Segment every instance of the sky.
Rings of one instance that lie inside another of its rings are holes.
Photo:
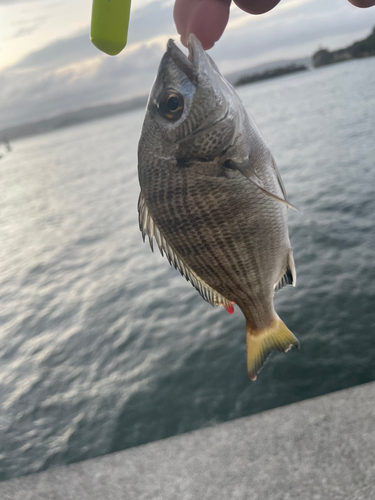
[[[18,124],[29,122],[94,105],[112,102],[118,102],[148,93],[156,74],[157,68],[169,38],[179,39],[173,20],[173,0],[132,0],[132,4],[127,47],[118,55],[113,57],[102,53],[92,45],[89,38],[92,0],[0,0],[0,130]],[[222,38],[209,53],[224,74],[268,62],[311,55],[322,46],[333,50],[349,44],[368,35],[375,24],[375,8],[358,9],[345,0],[282,0],[278,6],[267,14],[256,16],[246,14],[233,5],[229,23]]]

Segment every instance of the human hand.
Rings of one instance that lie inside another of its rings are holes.
[[[181,41],[186,47],[188,35],[193,32],[201,42],[205,50],[210,49],[223,33],[228,22],[231,0],[176,0],[174,10],[174,18],[178,32],[181,36]],[[234,0],[237,6],[246,12],[253,14],[262,14],[272,9],[278,4],[280,0]],[[349,0],[349,2],[358,7],[365,8],[375,5],[375,0]]]

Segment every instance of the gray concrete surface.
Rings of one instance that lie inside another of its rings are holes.
[[[375,500],[375,383],[371,383],[223,424],[113,454],[11,481],[0,483],[0,500],[176,500],[341,500]]]

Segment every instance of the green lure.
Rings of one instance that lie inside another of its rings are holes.
[[[93,44],[100,50],[110,55],[116,55],[122,51],[127,42],[127,37],[129,21],[131,0],[93,0],[90,38]]]

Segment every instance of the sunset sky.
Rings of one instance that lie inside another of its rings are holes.
[[[120,55],[112,57],[102,53],[91,44],[89,36],[92,0],[0,0],[0,129],[28,121],[32,121],[64,112],[102,103],[119,101],[147,93],[151,86],[168,37],[178,39],[172,16],[174,2],[170,0],[133,0],[128,39],[128,45]],[[283,0],[273,11],[261,16],[251,16],[232,6],[230,22],[224,35],[210,53],[224,74],[266,62],[310,55],[321,46],[335,49],[368,35],[375,24],[375,8],[357,9],[345,0]]]

